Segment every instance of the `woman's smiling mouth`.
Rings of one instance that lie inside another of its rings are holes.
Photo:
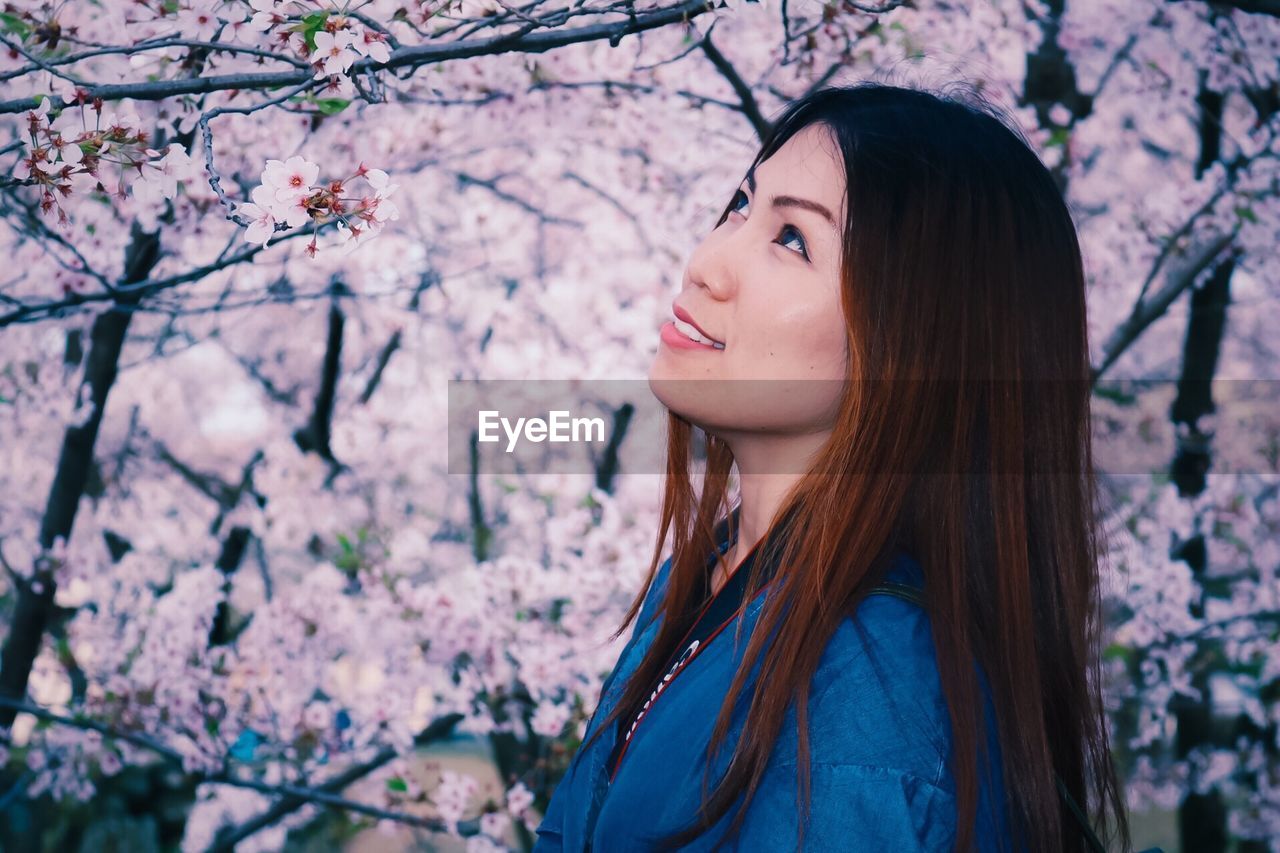
[[[663,342],[674,348],[685,349],[696,349],[712,351],[723,350],[725,346],[722,342],[714,341],[702,335],[690,325],[681,320],[668,320],[663,324],[660,331],[660,337]]]

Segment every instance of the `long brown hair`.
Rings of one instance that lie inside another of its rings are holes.
[[[950,718],[959,826],[956,850],[973,848],[983,716],[975,659],[990,680],[1014,841],[1035,850],[1086,850],[1084,837],[1059,799],[1055,772],[1076,802],[1085,805],[1098,836],[1132,848],[1101,701],[1098,503],[1090,441],[1089,355],[1082,260],[1072,216],[1049,172],[1012,121],[972,91],[962,98],[874,82],[824,88],[788,104],[767,134],[752,169],[810,123],[822,125],[839,148],[847,183],[840,286],[851,369],[830,440],[784,500],[770,527],[792,517],[803,536],[781,537],[777,574],[713,730],[709,756],[727,737],[735,704],[759,655],[763,654],[743,732],[723,779],[708,801],[706,775],[698,821],[659,843],[682,845],[705,832],[747,791],[727,837],[736,835],[792,701],[796,704],[801,815],[809,809],[808,686],[830,637],[882,576],[890,551],[905,548],[923,567],[927,611]],[[664,620],[641,663],[592,739],[618,719],[634,718],[707,594],[716,520],[726,518],[733,455],[727,444],[671,411],[661,524],[645,589],[633,602],[615,638],[633,622],[655,576],[668,534],[673,536],[671,575],[658,610]],[[690,474],[696,438],[706,440],[702,491],[696,495]],[[764,560],[757,560],[745,592],[748,600],[761,588]]]

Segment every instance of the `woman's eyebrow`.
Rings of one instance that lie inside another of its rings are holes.
[[[802,209],[819,214],[825,218],[832,228],[837,228],[834,217],[825,206],[817,202],[789,195],[779,195],[771,198],[772,207],[792,207]],[[746,178],[749,188],[754,196],[757,188],[754,171],[754,167],[748,170]]]

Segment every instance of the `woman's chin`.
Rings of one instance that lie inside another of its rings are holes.
[[[651,391],[663,406],[674,414],[713,435],[731,429],[738,408],[731,399],[724,398],[723,393],[728,390],[724,384],[684,377],[661,377],[650,375],[649,382]],[[722,393],[718,397],[712,389],[718,387]]]

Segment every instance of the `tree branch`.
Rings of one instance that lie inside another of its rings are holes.
[[[1211,0],[1210,5],[1224,6],[1233,8],[1242,12],[1252,14],[1260,14],[1280,17],[1280,0]],[[1180,0],[1170,0],[1170,2],[1177,2]]]
[[[269,827],[311,801],[298,793],[286,796],[259,815],[234,828],[220,833],[208,853],[234,853],[235,845],[259,831]],[[328,793],[340,791],[397,757],[398,753],[387,746],[368,761],[351,767],[310,790]],[[453,713],[437,719],[415,738],[415,747],[420,747],[449,736],[454,728],[463,718],[463,714]]]
[[[128,311],[106,311],[95,318],[91,333],[92,342],[76,400],[86,413],[66,428],[57,467],[42,520],[39,543],[45,557],[58,538],[68,542],[93,461],[93,450],[109,393],[115,382],[120,355],[132,313]],[[53,613],[56,584],[55,568],[47,558],[40,559],[29,582],[19,589],[9,632],[0,651],[0,698],[19,700],[25,697],[31,666],[39,650],[48,621]],[[143,279],[159,258],[159,231],[146,233],[135,221],[125,263],[124,281]],[[9,709],[0,707],[0,727],[9,728],[15,714]],[[131,296],[116,297],[129,304]]]
[[[112,292],[96,294],[70,294],[64,299],[46,303],[23,306],[0,316],[0,328],[15,322],[26,322],[41,319],[73,307],[96,302],[118,299],[121,304],[112,308],[128,312],[146,296],[187,283],[199,280],[214,272],[252,260],[265,249],[260,245],[255,245],[236,254],[225,257],[215,262],[170,277],[134,282],[122,282],[114,287]],[[299,237],[317,234],[327,228],[335,227],[337,219],[307,229],[303,228],[275,239],[274,245]]]
[[[359,401],[362,405],[367,404],[380,383],[384,371],[393,353],[399,348],[402,334],[401,328],[396,328],[387,343],[381,348],[376,361],[374,370],[367,382],[364,390],[360,396]]]
[[[191,784],[221,784],[252,790],[283,798],[268,810],[247,822],[218,834],[211,851],[231,851],[236,843],[273,824],[305,804],[313,803],[440,832],[449,831],[442,820],[385,809],[342,797],[337,793],[395,758],[399,753],[387,746],[370,760],[349,768],[317,786],[263,783],[254,779],[237,777],[228,770],[186,773]],[[0,697],[0,707],[13,714],[26,713],[44,721],[72,728],[97,732],[105,737],[126,742],[146,750],[179,767],[183,767],[183,757],[179,752],[144,734],[120,730],[87,717],[61,714],[37,704]],[[463,718],[461,713],[452,713],[436,719],[414,739],[414,747],[421,747],[448,736]],[[464,836],[478,833],[478,819],[458,822],[458,832]]]
[[[341,371],[341,354],[345,317],[335,296],[330,305],[325,355],[323,360],[320,385],[316,395],[312,413],[306,425],[295,430],[292,438],[302,452],[314,452],[331,465],[340,466],[333,454],[330,444],[331,425],[336,396],[336,390]]]
[[[625,21],[534,33],[527,32],[531,24],[513,33],[486,38],[467,39],[445,44],[433,43],[397,49],[385,64],[366,58],[354,63],[348,72],[352,78],[369,70],[411,68],[452,60],[511,52],[538,53],[577,43],[608,39],[613,47],[626,35],[658,28],[689,19],[709,10],[708,0],[687,0],[679,5],[632,17]],[[313,78],[313,72],[309,68],[289,71],[220,75],[148,82],[88,86],[86,100],[118,101],[123,99],[146,100],[161,100],[183,95],[195,95],[234,89],[271,89],[302,84]],[[39,107],[37,98],[20,98],[0,102],[0,114],[24,112]]]
[[[764,140],[771,128],[771,123],[762,114],[749,86],[731,63],[714,45],[711,40],[711,31],[707,32],[701,43],[703,51],[713,65],[730,84],[741,103],[740,109],[752,125],[759,139]]]
[[[1239,227],[1229,233],[1210,237],[1190,249],[1184,256],[1182,263],[1173,266],[1166,276],[1165,285],[1149,298],[1140,298],[1134,306],[1127,320],[1118,327],[1107,340],[1102,361],[1092,372],[1092,383],[1096,384],[1101,377],[1142,333],[1150,325],[1164,313],[1176,298],[1192,285],[1197,276],[1213,262],[1221,252],[1231,244]]]

